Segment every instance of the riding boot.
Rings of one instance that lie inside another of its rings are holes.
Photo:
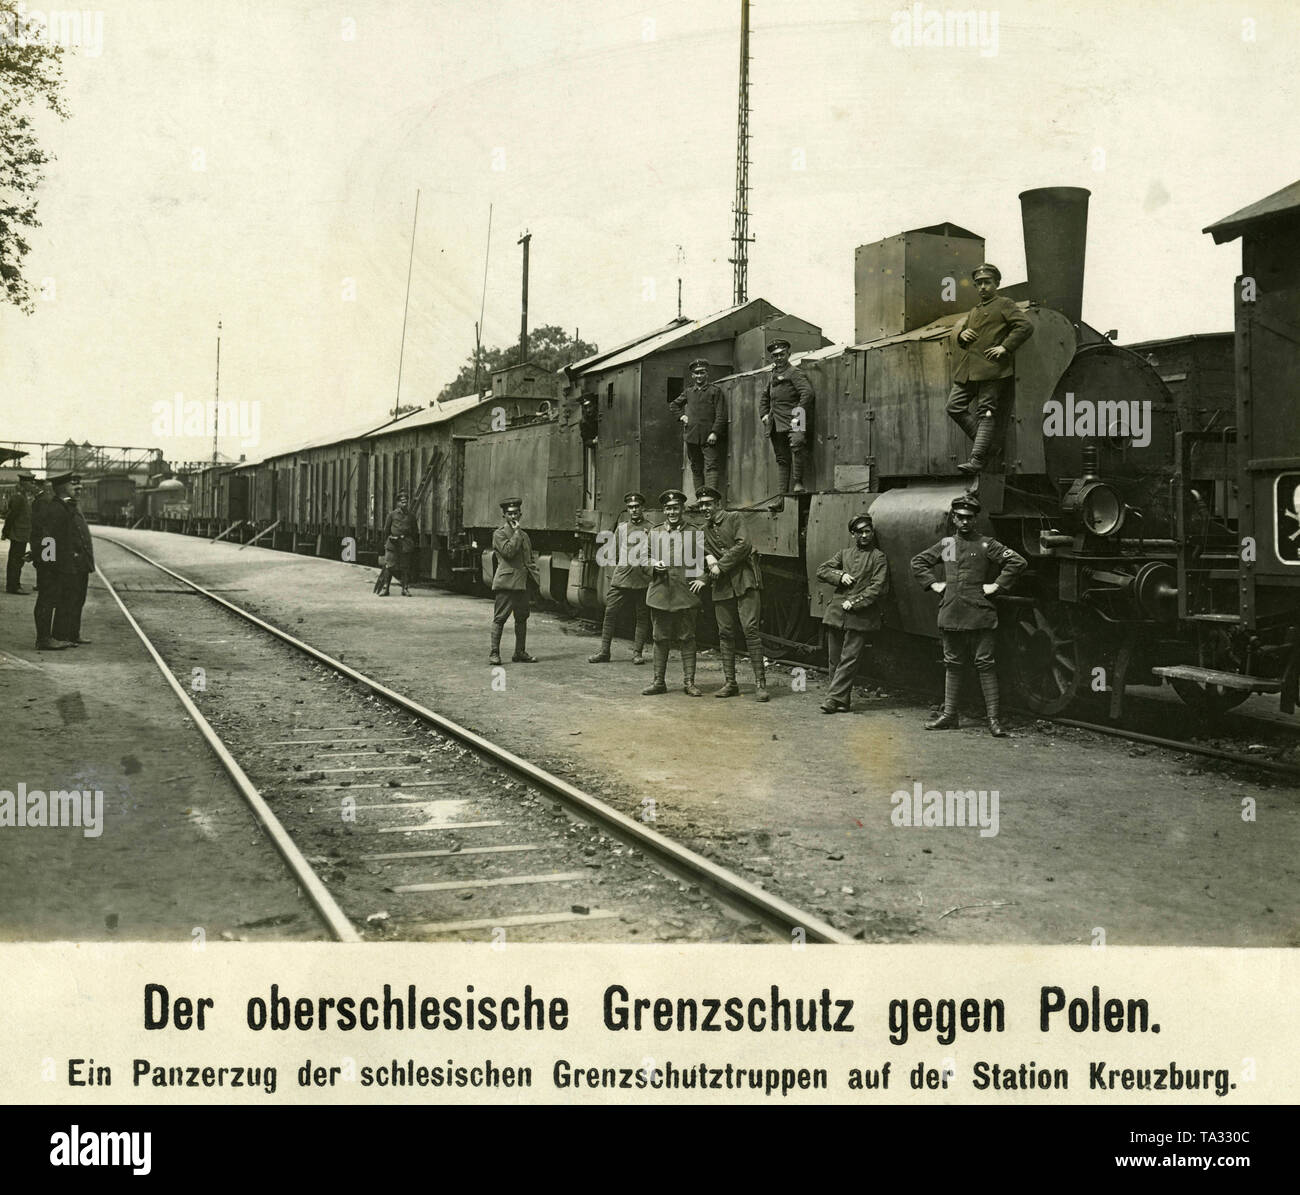
[[[494,621],[492,625],[491,640],[491,649],[489,659],[490,663],[494,665],[500,665],[502,661],[499,653],[500,643],[504,629],[504,625]]]
[[[998,677],[992,670],[978,673],[983,694],[990,733],[993,737],[1009,737],[1008,733],[1000,723],[1000,703]]]
[[[719,650],[724,676],[724,686],[715,693],[715,698],[725,698],[739,695],[740,690],[736,681],[736,666],[734,649],[730,641],[720,641]]]
[[[601,663],[610,661],[612,641],[614,630],[613,619],[607,608],[602,624],[602,632],[601,645],[598,652],[588,657],[588,663]]]
[[[527,627],[527,620],[515,619],[515,650],[511,662],[530,663],[536,662],[536,658],[530,655],[526,649]]]
[[[651,685],[641,691],[643,695],[652,695],[666,693],[667,689],[665,679],[669,653],[669,646],[667,642],[655,641],[653,645],[653,659],[654,677]]]
[[[644,655],[644,650],[649,640],[649,625],[648,610],[638,614],[636,622],[632,663],[636,665],[641,665],[647,662]]]
[[[974,438],[970,461],[957,465],[960,471],[970,474],[979,474],[984,468],[986,457],[993,440],[996,421],[993,416],[984,416],[978,420],[978,427]]]
[[[756,684],[755,701],[766,702],[770,699],[766,686],[764,658],[759,644],[757,651],[752,644],[750,650],[751,666]]]
[[[946,669],[945,674],[944,705],[942,714],[924,724],[926,729],[934,730],[955,729],[959,727],[958,702],[960,694],[961,676],[960,672],[954,669]]]
[[[804,452],[802,448],[792,448],[791,483],[791,492],[796,494],[806,492],[803,484]]]
[[[696,659],[697,653],[694,645],[692,647],[681,649],[683,673],[683,690],[686,695],[693,697],[702,696],[702,691],[695,685]]]

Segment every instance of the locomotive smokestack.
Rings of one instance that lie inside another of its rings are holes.
[[[1028,190],[1020,194],[1028,283],[1028,297],[1061,312],[1075,322],[1081,322],[1089,190],[1075,187],[1052,187]]]

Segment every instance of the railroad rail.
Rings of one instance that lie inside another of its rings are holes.
[[[103,540],[132,555],[193,592],[395,709],[554,801],[580,824],[593,826],[610,839],[638,852],[661,873],[714,899],[719,905],[790,940],[793,935],[807,942],[847,944],[854,940],[825,922],[618,811],[600,799],[292,635],[123,542],[101,534]],[[328,883],[320,879],[215,730],[191,700],[101,570],[96,571],[237,784],[339,940],[359,940],[360,936],[331,898]],[[394,820],[379,832],[404,833],[426,830],[457,832],[477,825],[436,817],[439,802],[409,798],[357,806],[357,810]],[[360,857],[371,865],[399,860],[464,858],[478,851],[506,851],[506,847],[467,848],[457,842],[445,850],[375,852]],[[438,922],[425,926],[433,936],[502,924],[536,924],[540,919],[523,912],[512,917]],[[401,894],[444,892],[473,886],[465,879],[396,886],[387,890]],[[381,779],[365,785],[349,781],[333,787],[335,791],[366,789],[393,792],[399,782]],[[495,886],[542,884],[547,877],[533,875],[493,879]],[[404,822],[403,813],[421,809],[435,811],[429,824]],[[597,911],[608,917],[618,914],[585,907],[575,918],[587,919]],[[426,780],[400,786],[449,785],[455,782]],[[376,765],[361,765],[356,774],[374,775]],[[310,745],[310,740],[282,740],[281,746]],[[353,741],[371,743],[376,736],[364,734]],[[340,740],[314,744],[335,750]]]

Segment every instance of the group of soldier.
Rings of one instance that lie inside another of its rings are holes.
[[[721,509],[721,493],[706,484],[697,493],[700,529],[686,524],[686,494],[673,488],[658,496],[664,522],[652,527],[645,518],[646,497],[636,490],[623,495],[627,518],[606,594],[600,649],[588,658],[591,664],[610,663],[617,622],[627,609],[634,620],[633,665],[646,664],[645,646],[652,645],[653,677],[643,696],[668,693],[667,668],[674,646],[681,657],[682,691],[691,698],[704,695],[696,683],[696,628],[704,591],[711,595],[724,681],[715,698],[738,697],[737,660],[742,648],[748,654],[757,702],[769,701],[760,629],[762,573],[739,514]],[[1004,738],[994,651],[997,614],[991,598],[1011,585],[1028,564],[1022,555],[974,529],[980,506],[978,498],[965,493],[952,500],[950,514],[954,533],[914,557],[910,565],[917,583],[940,596],[938,623],[942,636],[945,679],[943,711],[925,724],[928,730],[956,729],[960,724],[958,707],[963,669],[972,663],[980,680],[990,734]],[[820,708],[827,714],[849,712],[854,680],[872,631],[880,627],[890,581],[888,560],[877,544],[871,515],[859,514],[847,524],[852,541],[817,568],[817,576],[835,590],[824,611],[829,663],[828,696]],[[500,644],[507,619],[515,618],[515,663],[536,663],[525,647],[530,583],[539,584],[538,564],[527,533],[521,528],[522,499],[502,501],[503,525],[495,531],[494,611],[489,663],[501,665]],[[699,535],[700,555],[679,547],[692,534]]]
[[[26,595],[21,583],[24,563],[30,559],[37,575],[34,615],[37,651],[51,651],[88,645],[81,635],[82,612],[86,598],[89,574],[95,568],[93,545],[89,528],[77,502],[82,478],[72,471],[55,475],[39,485],[31,472],[23,470],[18,472],[17,487],[9,499],[3,533],[9,544],[6,574],[6,594]]]
[[[646,497],[638,491],[627,492],[620,548],[607,585],[600,649],[589,657],[590,664],[609,663],[616,625],[626,609],[634,616],[633,665],[645,665],[647,645],[652,648],[653,677],[643,696],[667,693],[667,665],[674,646],[681,657],[683,693],[696,698],[696,624],[706,590],[711,597],[724,680],[714,697],[738,696],[737,659],[742,648],[748,654],[758,702],[769,701],[760,631],[762,571],[739,514],[723,510],[720,485],[728,421],[725,395],[709,378],[709,362],[699,358],[688,365],[690,384],[668,404],[679,420],[702,528],[686,525],[687,496],[672,488],[658,495],[664,522],[652,528],[645,518]],[[997,614],[991,598],[1009,587],[1028,564],[1020,554],[974,529],[981,504],[973,493],[954,498],[949,513],[953,532],[910,561],[916,583],[939,596],[938,623],[943,645],[945,686],[942,712],[925,724],[930,730],[958,727],[962,671],[972,664],[980,682],[990,733],[1004,738],[994,651]],[[972,441],[971,456],[957,468],[972,478],[984,469],[1012,376],[1013,353],[1032,333],[1032,325],[1015,303],[997,294],[1001,271],[983,263],[971,275],[980,302],[954,325],[954,373],[946,411]],[[878,545],[870,514],[858,514],[847,524],[851,542],[817,568],[817,577],[835,590],[823,613],[829,664],[828,696],[820,708],[828,714],[849,712],[854,679],[890,589],[889,562]],[[805,493],[804,474],[814,389],[802,370],[790,364],[790,341],[776,337],[768,343],[772,364],[760,397],[760,418],[778,466],[779,492],[769,509],[781,511],[785,495]],[[506,620],[515,616],[515,662],[535,662],[525,649],[529,582],[539,573],[529,538],[521,528],[522,500],[502,501],[504,524],[494,533],[496,599],[489,662],[500,665],[499,645]],[[702,540],[702,567],[684,550],[672,555],[662,550],[692,533]]]

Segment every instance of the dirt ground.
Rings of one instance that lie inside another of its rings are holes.
[[[630,645],[619,640],[611,665],[586,664],[595,642],[583,625],[552,612],[533,614],[528,639],[538,665],[504,667],[504,689],[487,663],[490,603],[429,588],[381,600],[371,594],[374,570],[338,562],[164,534],[113,530],[112,537],[132,544],[330,653],[638,816],[653,812],[654,826],[866,941],[1092,943],[1102,929],[1108,944],[1263,946],[1300,943],[1295,785],[1200,759],[1054,726],[1019,723],[1011,740],[993,740],[979,725],[944,734],[924,731],[925,706],[895,697],[858,702],[851,716],[821,714],[822,678],[810,672],[804,692],[789,668],[770,669],[771,703],[756,704],[741,662],[742,698],[713,701],[722,673],[712,653],[700,657],[701,700],[682,695],[677,660],[670,662],[668,695],[641,697],[650,669],[630,667]],[[892,793],[924,790],[975,789],[998,794],[998,834],[983,836],[978,828],[894,825]],[[1254,820],[1242,820],[1245,799],[1252,801]]]
[[[103,792],[102,834],[88,838],[81,827],[0,826],[0,940],[143,940],[200,943],[209,939],[326,938],[315,911],[288,877],[283,863],[107,591],[92,577],[81,633],[91,645],[47,654],[34,651],[33,594],[0,597],[0,700],[5,711],[0,759],[0,788],[15,793],[20,782],[30,791],[89,789]]]

